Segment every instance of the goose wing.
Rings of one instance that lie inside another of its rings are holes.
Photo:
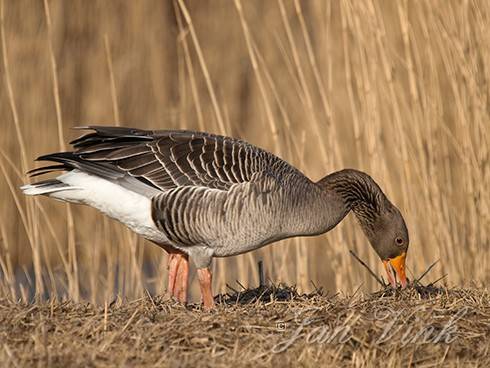
[[[117,127],[92,126],[84,128],[93,130],[71,142],[75,150],[72,154],[75,160],[89,165],[93,164],[106,171],[118,171],[136,178],[161,190],[167,190],[183,186],[194,186],[225,190],[238,183],[244,183],[256,179],[258,173],[267,171],[269,175],[276,169],[292,168],[289,164],[270,153],[238,139],[202,132],[174,130],[154,131]],[[53,159],[49,155],[41,159]]]

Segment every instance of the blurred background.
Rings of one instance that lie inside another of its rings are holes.
[[[0,125],[0,294],[26,299],[53,296],[102,302],[118,295],[131,298],[164,292],[166,284],[166,252],[127,231],[123,226],[89,208],[68,205],[45,198],[25,198],[17,187],[30,180],[23,173],[37,165],[33,160],[41,154],[68,149],[68,141],[80,134],[70,128],[81,124],[118,125],[156,129],[195,129],[239,137],[273,152],[302,170],[312,181],[348,166],[370,173],[405,216],[412,240],[406,264],[410,279],[421,274],[432,262],[441,259],[427,278],[443,277],[448,286],[490,281],[490,180],[489,159],[490,1],[348,1],[224,0],[202,1],[61,1],[1,0]],[[375,282],[348,252],[352,249],[379,274],[382,265],[351,215],[328,234],[313,238],[290,239],[238,257],[214,260],[215,292],[225,292],[228,285],[239,289],[237,282],[252,287],[258,284],[257,260],[263,260],[267,278],[276,283],[296,284],[301,292],[321,286],[330,291],[374,290]],[[193,299],[197,299],[197,282],[193,283]]]

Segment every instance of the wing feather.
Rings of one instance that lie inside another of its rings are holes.
[[[91,126],[83,129],[93,130],[71,142],[75,150],[69,153],[70,161],[66,165],[47,167],[46,170],[39,169],[34,173],[43,173],[60,168],[71,169],[71,162],[78,162],[72,167],[90,167],[93,172],[101,172],[110,168],[115,172],[130,175],[161,190],[167,190],[182,186],[193,186],[224,190],[228,190],[233,184],[249,182],[255,172],[270,172],[274,167],[290,165],[274,155],[238,139],[194,131],[151,131],[128,128]],[[58,154],[44,156],[48,160]]]

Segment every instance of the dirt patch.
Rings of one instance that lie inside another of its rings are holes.
[[[183,306],[162,297],[148,297],[133,301],[118,300],[105,307],[67,301],[41,302],[27,305],[0,298],[0,362],[5,366],[85,366],[102,367],[115,365],[136,366],[275,366],[279,364],[310,366],[321,364],[394,366],[471,365],[490,366],[490,296],[488,291],[480,288],[456,289],[414,287],[401,291],[388,288],[374,294],[332,295],[319,290],[307,295],[299,295],[294,288],[282,286],[269,286],[251,290],[235,291],[217,297],[218,305],[213,313],[203,312],[198,305]]]

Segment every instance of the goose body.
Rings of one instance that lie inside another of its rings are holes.
[[[192,258],[198,268],[205,306],[212,307],[212,295],[205,284],[212,280],[208,268],[213,257],[227,257],[250,251],[284,238],[315,235],[327,232],[339,223],[350,210],[354,211],[364,231],[372,243],[380,232],[379,219],[383,216],[393,223],[391,236],[404,242],[397,246],[372,244],[381,258],[393,259],[405,252],[408,245],[408,233],[399,211],[386,198],[379,187],[367,174],[354,170],[344,170],[327,176],[318,182],[313,182],[291,165],[271,153],[238,139],[200,132],[184,131],[150,131],[118,127],[87,127],[93,131],[71,142],[75,150],[40,156],[39,160],[54,161],[55,165],[34,169],[30,173],[35,176],[58,170],[64,171],[58,178],[22,186],[26,195],[46,195],[62,201],[86,204],[123,223],[135,232],[166,249],[171,254],[169,284],[172,294],[185,301],[188,268],[187,259]],[[181,290],[176,291],[176,284]]]

